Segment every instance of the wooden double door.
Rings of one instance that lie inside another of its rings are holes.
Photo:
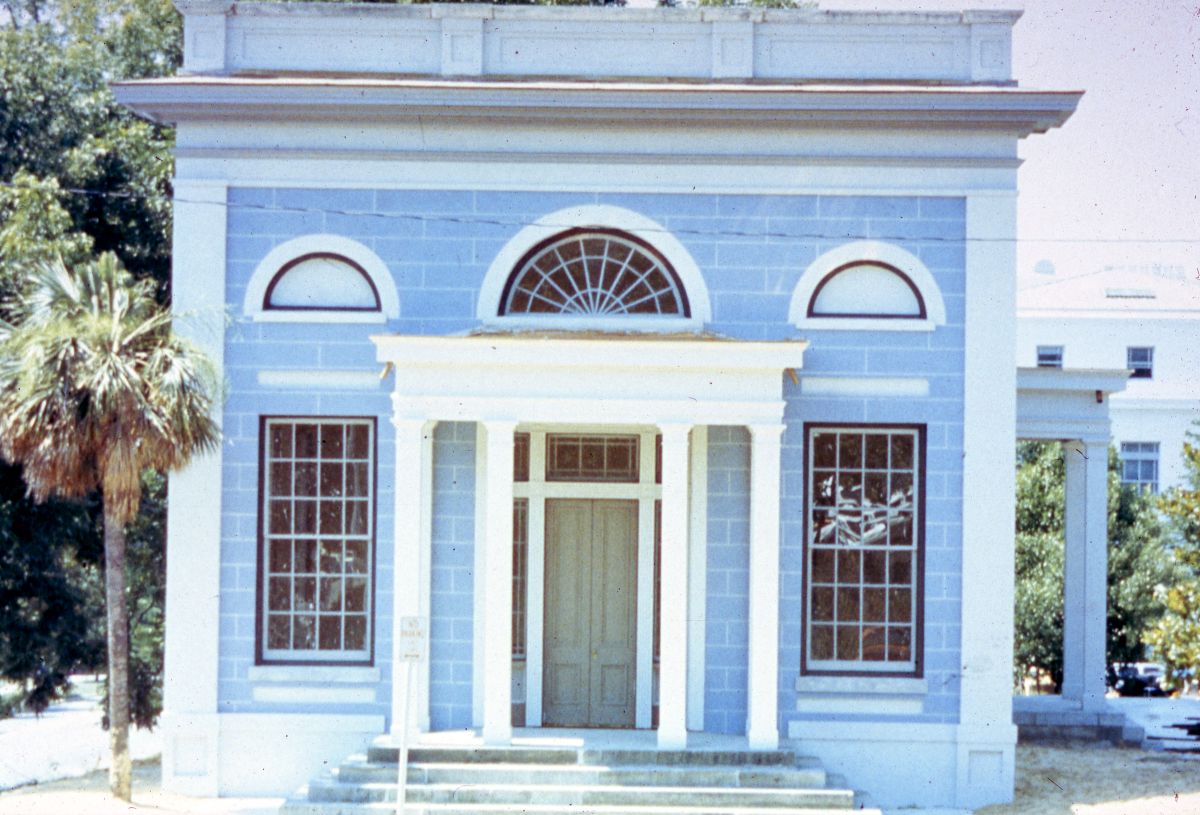
[[[635,724],[636,682],[635,678],[638,508],[637,501],[611,500],[559,499],[546,501],[544,624],[543,724],[548,726],[634,728]]]

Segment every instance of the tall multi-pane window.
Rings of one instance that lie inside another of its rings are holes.
[[[807,426],[807,456],[804,672],[816,673],[874,672],[918,676],[921,668],[924,427]]]
[[[1063,346],[1059,345],[1039,345],[1037,348],[1037,367],[1042,368],[1063,368]]]
[[[263,418],[262,423],[262,476],[259,656],[263,662],[371,662],[371,612],[374,517],[375,424],[373,419]]]
[[[1132,371],[1131,378],[1153,378],[1153,347],[1128,347],[1126,367]]]
[[[1154,493],[1158,492],[1159,442],[1122,442],[1120,446],[1121,472],[1121,480],[1123,484],[1130,485],[1139,490]]]

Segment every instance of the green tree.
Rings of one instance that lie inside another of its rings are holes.
[[[1015,638],[1014,667],[1018,678],[1033,669],[1049,674],[1057,690],[1062,689],[1062,659],[1065,475],[1061,444],[1027,442],[1018,450],[1016,533]],[[1108,580],[1107,661],[1126,662],[1144,659],[1147,634],[1163,613],[1165,606],[1154,587],[1172,580],[1176,571],[1166,547],[1166,536],[1151,497],[1120,484],[1117,454],[1110,448],[1108,467]]]
[[[126,526],[135,519],[142,499],[142,474],[148,469],[164,470],[179,467],[195,454],[215,446],[218,430],[211,417],[219,394],[213,369],[201,354],[170,331],[170,314],[155,302],[152,281],[135,282],[111,253],[69,271],[60,263],[39,265],[32,275],[33,286],[18,323],[0,326],[0,455],[23,466],[26,483],[34,498],[85,496],[97,490],[102,499],[107,620],[110,739],[113,760],[109,778],[114,796],[127,801],[130,796],[131,768],[128,749],[129,703],[129,614],[126,593]]]
[[[140,120],[117,104],[107,85],[112,79],[153,77],[174,73],[181,60],[181,20],[169,0],[24,0],[0,4],[0,136],[6,148],[0,152],[0,320],[15,323],[21,319],[21,302],[31,294],[30,270],[59,258],[69,269],[80,266],[100,252],[113,251],[136,277],[155,280],[160,301],[168,300],[171,131]],[[80,665],[74,655],[88,651],[89,641],[72,641],[81,628],[37,617],[71,605],[82,617],[102,608],[100,524],[93,522],[95,544],[84,548],[65,530],[73,530],[78,508],[74,502],[56,502],[34,509],[27,500],[0,501],[0,523],[8,556],[0,559],[1,613],[20,610],[30,632],[44,631],[56,644],[57,654],[40,649],[41,674],[59,677]],[[147,491],[142,512],[130,531],[129,601],[135,610],[132,712],[138,725],[149,726],[158,713],[160,653],[150,653],[161,638],[163,581],[161,523],[165,490],[157,488]],[[29,660],[8,657],[0,637],[0,676],[26,682]],[[39,683],[25,702],[41,706],[65,686],[58,681]],[[55,578],[39,581],[19,576],[21,564],[36,562]],[[3,486],[23,495],[25,486],[9,484],[21,470],[5,469]],[[23,650],[25,646],[10,637],[9,649]],[[40,519],[37,526],[27,522],[31,513]]]
[[[21,705],[39,713],[65,689],[71,671],[95,669],[104,662],[103,616],[103,605],[95,590],[98,580],[101,546],[96,522],[97,508],[94,501],[64,501],[34,502],[27,494],[20,468],[0,462],[0,676],[21,685]]]
[[[1200,675],[1200,432],[1190,432],[1184,446],[1183,455],[1186,473],[1186,483],[1170,490],[1162,498],[1161,507],[1174,535],[1172,553],[1181,573],[1178,579],[1160,584],[1156,589],[1156,597],[1166,605],[1166,612],[1149,636],[1149,641],[1166,664],[1171,676],[1189,675],[1193,677]]]

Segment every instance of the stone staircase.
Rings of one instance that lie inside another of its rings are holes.
[[[613,749],[533,746],[494,747],[422,745],[410,748],[407,774],[406,813],[436,815],[721,815],[829,815],[851,811],[879,814],[879,810],[865,808],[853,791],[833,785],[819,761],[798,756],[791,751]],[[385,736],[375,741],[366,755],[352,756],[326,776],[315,780],[282,806],[281,815],[367,815],[396,812],[398,751]]]

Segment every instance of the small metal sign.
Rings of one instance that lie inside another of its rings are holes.
[[[425,660],[427,649],[427,629],[424,619],[420,617],[402,617],[400,621],[399,644],[398,654],[400,661],[419,663]]]

